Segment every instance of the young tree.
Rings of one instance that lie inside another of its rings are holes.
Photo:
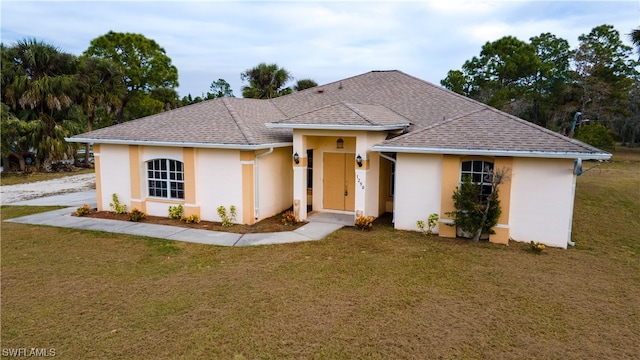
[[[292,88],[285,87],[286,83],[293,78],[288,71],[283,68],[279,68],[276,64],[271,64],[261,63],[255,67],[247,70],[241,74],[241,80],[249,83],[242,87],[243,97],[248,98],[265,99],[269,99],[292,93]]]
[[[139,99],[144,94],[149,95],[154,89],[165,88],[173,90],[178,86],[178,72],[176,67],[172,65],[171,60],[161,46],[153,40],[140,34],[128,33],[119,33],[111,31],[106,34],[92,40],[89,48],[85,51],[85,55],[109,59],[118,64],[124,76],[124,81],[127,91],[122,100],[122,110],[118,112],[117,123],[131,119],[124,116],[126,107],[133,98]],[[152,111],[157,107],[150,109],[137,109],[130,111],[130,115]]]
[[[455,211],[445,213],[454,219],[454,225],[458,227],[466,233],[473,234],[473,240],[478,242],[482,234],[493,234],[492,228],[497,224],[501,212],[500,201],[498,197],[498,186],[508,180],[510,169],[506,168],[494,169],[485,169],[486,177],[483,182],[492,184],[491,192],[484,197],[481,194],[481,185],[473,182],[469,176],[465,176],[453,195]]]

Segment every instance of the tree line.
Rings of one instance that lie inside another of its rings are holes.
[[[569,42],[550,33],[546,33],[530,38],[528,43],[509,35],[485,44],[478,55],[465,62],[460,70],[451,70],[441,84],[445,88],[477,100],[511,114],[556,131],[569,135],[575,118],[580,125],[575,136],[598,146],[610,146],[615,139],[625,145],[633,146],[640,141],[640,64],[633,52],[633,48],[624,44],[620,34],[613,26],[604,24],[593,28],[590,33],[579,36],[577,48],[571,49]],[[640,28],[628,34],[640,54]],[[599,135],[592,134],[601,131]]]
[[[77,144],[64,142],[65,137],[169,110],[210,99],[234,96],[229,83],[223,79],[212,82],[209,91],[201,97],[186,96],[180,99],[176,90],[178,83],[178,71],[165,51],[158,43],[140,34],[110,32],[92,40],[87,50],[80,57],[62,51],[53,45],[33,39],[22,40],[10,46],[0,43],[1,71],[1,146],[3,165],[10,167],[10,156],[22,172],[31,166],[46,171],[51,171],[55,163],[61,159],[77,159]],[[291,73],[275,64],[262,64],[241,73],[241,79],[247,83],[242,89],[242,96],[266,99],[317,86],[313,80],[307,79],[298,80],[293,87],[286,86],[294,79]],[[84,161],[87,165],[90,157],[84,156]],[[89,155],[89,143],[84,152]]]

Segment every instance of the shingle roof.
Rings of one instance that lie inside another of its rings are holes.
[[[410,152],[419,147],[425,151],[441,153],[456,152],[503,152],[572,154],[576,153],[593,154],[603,153],[600,150],[582,142],[569,138],[521,119],[488,107],[475,112],[440,122],[386,141],[375,146],[382,151],[393,149],[400,151],[404,149]]]
[[[207,144],[219,144],[245,146],[278,143],[288,143],[292,141],[292,134],[290,130],[282,129],[266,129],[264,122],[276,120],[282,118],[283,114],[268,101],[249,99],[222,98],[202,102],[105,128],[74,136],[74,138],[90,139],[99,143],[106,140],[117,140],[123,142],[135,142]]]
[[[411,124],[410,120],[382,105],[355,104],[344,102],[340,102],[328,105],[294,116],[278,121],[272,122],[279,124],[329,125],[360,126],[366,127],[377,126],[391,126],[396,125],[402,128]]]
[[[533,151],[552,154],[556,152],[609,155],[602,151],[494,109],[486,105],[398,71],[373,71],[356,76],[270,100],[227,98],[210,100],[113,126],[74,136],[70,141],[83,142],[156,143],[191,146],[230,147],[262,146],[276,144],[287,145],[292,142],[292,129],[299,125],[320,127],[330,125],[368,127],[372,129],[410,126],[408,133],[378,145],[373,149],[452,149],[472,151]],[[266,123],[278,125],[267,128]]]
[[[427,125],[449,118],[466,114],[484,107],[485,105],[399,71],[374,71],[313,88],[304,90],[290,95],[277,98],[271,100],[281,111],[289,117],[312,111],[321,107],[341,102],[356,104],[382,105],[418,125]]]

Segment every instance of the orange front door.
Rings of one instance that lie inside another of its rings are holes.
[[[324,196],[323,207],[327,209],[353,211],[355,208],[355,167],[354,154],[350,153],[324,153],[323,175],[324,173],[323,192]]]

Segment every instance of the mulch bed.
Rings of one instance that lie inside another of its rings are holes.
[[[262,233],[288,231],[294,230],[306,224],[306,222],[300,222],[294,225],[286,225],[282,224],[282,214],[279,214],[263,220],[253,225],[249,225],[235,224],[229,227],[223,227],[220,222],[205,221],[201,221],[197,224],[193,223],[187,223],[183,221],[171,219],[167,217],[147,216],[141,223],[176,226],[187,228],[227,232],[240,234],[255,233]],[[124,221],[128,221],[128,214],[117,215],[113,212],[107,211],[96,211],[92,210],[86,217]]]

